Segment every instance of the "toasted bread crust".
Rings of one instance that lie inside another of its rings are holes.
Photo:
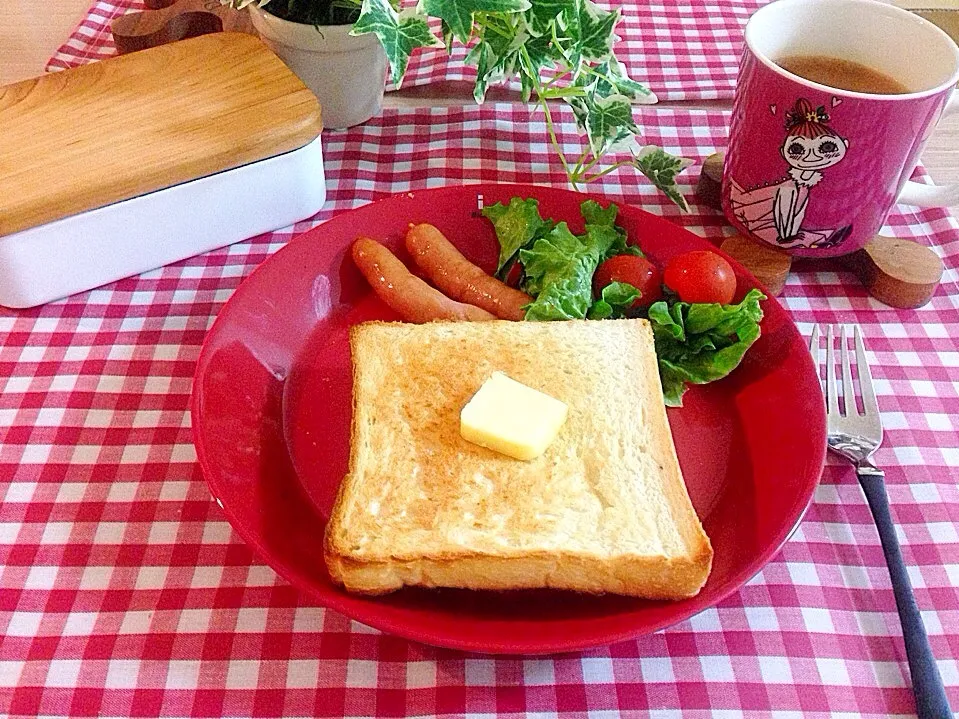
[[[464,323],[436,323],[431,327],[374,322],[351,328],[354,390],[350,467],[337,496],[323,542],[330,577],[350,591],[379,595],[406,586],[451,587],[496,590],[550,588],[674,600],[695,595],[708,579],[713,551],[686,493],[662,400],[651,329],[643,319],[599,322],[516,323],[497,321],[464,327]],[[520,464],[461,441],[451,419],[477,387],[482,368],[456,369],[468,363],[487,363],[571,404],[570,427],[540,459]],[[604,324],[616,341],[585,363],[555,357],[569,341],[589,348]],[[592,386],[609,397],[612,409],[636,414],[602,424],[604,445],[589,441],[597,433]],[[617,379],[604,357],[619,352],[632,358],[628,380]],[[554,360],[548,365],[511,346],[527,341]],[[624,498],[647,496],[657,505],[655,517],[641,500],[627,503]],[[615,395],[637,391],[638,410]],[[482,474],[483,488],[470,485],[470,474]],[[654,478],[629,475],[637,465]],[[590,529],[597,517],[610,526]],[[584,511],[566,513],[570,501]],[[642,433],[633,437],[638,419],[643,421]],[[501,535],[492,525],[503,515]],[[578,525],[566,528],[569,514]],[[541,503],[529,509],[530,496]],[[549,524],[557,511],[566,515]],[[416,415],[419,402],[428,405]],[[643,487],[628,486],[641,479]]]
[[[681,471],[664,403],[660,401],[651,403],[648,408],[651,414],[650,427],[654,437],[654,445],[660,454],[660,464],[668,479],[662,484],[662,489],[669,502],[682,537],[690,548],[690,559],[693,564],[705,567],[704,584],[711,567],[713,553],[711,545],[692,506]],[[645,373],[650,377],[651,391],[655,391],[657,397],[662,396],[662,386],[655,351],[642,354]],[[653,335],[651,325],[646,321],[643,328],[648,335],[649,346],[653,345]]]
[[[465,556],[452,558],[380,562],[359,562],[337,555],[326,554],[327,567],[332,579],[352,592],[373,595],[389,593],[405,586],[444,587],[497,591],[546,588],[596,594],[610,593],[651,599],[676,600],[695,596],[704,584],[710,571],[712,553],[705,548],[690,558],[669,559],[660,557],[618,557],[614,559],[574,555],[563,553],[531,555],[519,557]]]
[[[348,497],[353,496],[354,470],[359,454],[356,450],[358,428],[363,420],[361,416],[362,408],[358,406],[359,364],[356,359],[360,350],[359,343],[367,325],[361,324],[352,326],[349,335],[352,361],[352,377],[353,389],[352,396],[351,449],[348,472],[343,479],[337,493],[328,523],[324,535],[324,553],[328,570],[332,578],[340,584],[346,585],[345,581],[334,574],[334,567],[337,557],[342,555],[345,548],[338,546],[336,538],[344,536],[344,528],[342,522]]]

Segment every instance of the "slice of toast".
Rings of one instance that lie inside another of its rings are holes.
[[[354,403],[350,469],[341,486],[325,536],[325,553],[330,577],[352,592],[385,593],[409,585],[497,590],[547,588],[670,599],[694,596],[707,581],[713,550],[687,495],[666,417],[650,325],[644,319],[553,322],[439,322],[422,325],[374,322],[352,328]],[[498,370],[569,405],[568,419],[546,452],[532,461],[516,460],[468,442],[460,436],[460,411],[491,373]]]

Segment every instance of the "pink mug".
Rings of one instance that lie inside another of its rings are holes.
[[[959,79],[959,47],[944,31],[913,13],[873,0],[777,0],[755,12],[747,24],[722,182],[722,203],[725,216],[740,233],[798,256],[828,257],[857,251],[878,234],[888,213],[896,201],[923,207],[959,204],[959,186],[944,187],[908,182],[925,144],[941,116],[959,107],[959,95],[952,96]],[[858,62],[893,78],[910,90],[905,94],[869,94],[837,89],[804,79],[777,66],[776,60],[795,55],[825,56]]]

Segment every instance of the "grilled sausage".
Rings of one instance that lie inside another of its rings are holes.
[[[424,323],[436,320],[486,321],[496,319],[494,315],[478,307],[454,301],[411,273],[401,261],[387,248],[375,240],[361,237],[355,241],[352,247],[352,256],[358,268],[370,284],[378,297],[406,321],[414,323]]]
[[[529,295],[510,287],[491,276],[465,258],[453,244],[435,227],[429,224],[419,224],[411,227],[406,234],[406,246],[414,261],[437,287],[453,299],[480,307],[503,319],[512,320],[523,320],[525,315],[524,307],[533,301]]]

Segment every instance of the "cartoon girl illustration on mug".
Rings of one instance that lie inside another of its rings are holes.
[[[823,179],[823,171],[842,161],[850,143],[828,126],[830,117],[822,106],[814,109],[808,100],[799,98],[792,109],[786,112],[786,138],[780,149],[780,153],[789,166],[787,177],[747,190],[731,178],[730,202],[735,216],[750,232],[764,240],[785,249],[797,247],[810,248],[824,248],[838,245],[849,233],[852,227],[834,228],[811,228],[802,226],[810,200],[810,190]]]

